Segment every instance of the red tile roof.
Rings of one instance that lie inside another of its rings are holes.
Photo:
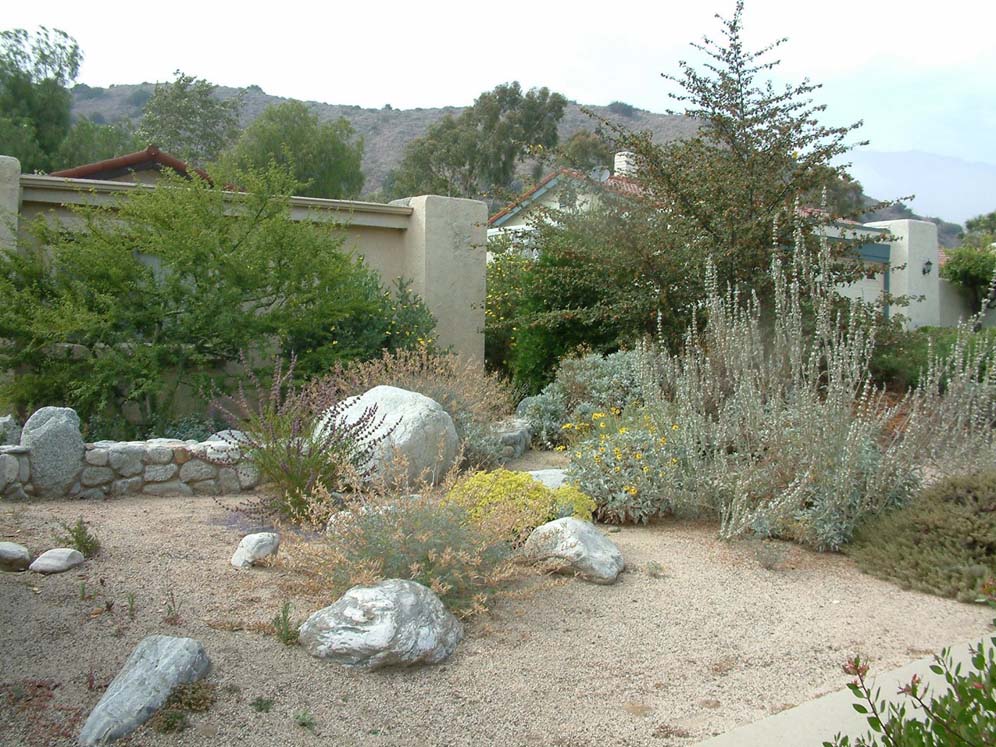
[[[129,172],[153,169],[159,170],[164,167],[169,168],[183,176],[188,176],[191,171],[210,182],[207,172],[199,168],[191,168],[184,162],[152,145],[144,150],[117,157],[75,167],[51,172],[51,176],[94,180],[103,179],[111,179]]]

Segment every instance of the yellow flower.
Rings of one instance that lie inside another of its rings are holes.
[[[607,426],[604,424],[606,423],[602,422],[600,424],[599,422],[599,427],[603,429]]]
[[[563,430],[568,430],[574,428],[574,424],[572,423],[566,423],[561,426],[562,431]]]
[[[624,434],[628,432],[628,428],[624,427],[620,427],[618,430],[619,435],[620,434]]]
[[[679,425],[677,424],[673,424],[672,426],[672,430],[675,431],[679,430]]]
[[[672,458],[671,460],[671,464],[674,465],[678,464],[678,459],[676,458]]]
[[[555,451],[564,451],[566,448],[566,446],[564,445],[559,445],[555,447]]]
[[[621,467],[619,466],[615,466],[613,471],[618,474],[619,473],[621,472]]]
[[[623,491],[632,496],[637,495],[639,491],[636,486],[630,485],[625,485]]]
[[[659,440],[659,444],[663,446],[667,444],[667,438],[662,436]]]
[[[619,416],[621,413],[621,409],[617,407],[612,407],[611,409],[611,413],[616,416]]]
[[[594,412],[591,417],[592,421],[599,420],[605,417],[605,413],[601,412]]]
[[[634,458],[637,460],[641,460],[644,458],[643,457],[642,453],[638,452],[634,453]]]

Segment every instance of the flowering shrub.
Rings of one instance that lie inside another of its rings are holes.
[[[567,475],[594,498],[597,504],[595,514],[599,520],[612,523],[634,522],[643,523],[672,507],[669,498],[675,478],[679,477],[674,447],[669,444],[670,430],[661,432],[648,417],[632,425],[597,410],[588,423],[566,423],[564,429],[582,434],[582,439],[572,449]]]
[[[547,487],[527,473],[500,469],[492,472],[478,472],[458,482],[447,494],[445,502],[457,504],[465,509],[470,520],[485,528],[498,528],[509,533],[507,538],[517,541],[523,539],[533,528],[555,519],[570,516],[590,520],[596,503],[574,486],[566,485],[553,489]]]
[[[466,616],[485,609],[490,596],[513,572],[507,528],[483,525],[472,520],[466,507],[454,501],[440,501],[439,497],[427,490],[421,494],[401,497],[370,493],[346,498],[343,510],[332,514],[327,526],[316,526],[316,536],[291,535],[281,550],[283,562],[322,598],[335,598],[356,584],[372,584],[387,578],[411,579],[431,588],[456,615]],[[312,499],[319,519],[323,516],[322,507],[329,505],[326,491],[319,487]]]
[[[566,398],[562,388],[555,382],[549,385],[541,392],[522,401],[517,410],[517,415],[529,421],[533,444],[541,448],[551,449],[563,443],[564,435],[560,429],[566,418]]]

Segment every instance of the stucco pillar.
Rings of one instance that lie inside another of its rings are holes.
[[[896,312],[908,318],[908,327],[912,329],[923,326],[939,326],[941,322],[941,308],[939,275],[940,267],[937,232],[937,226],[929,221],[911,220],[899,220],[875,222],[865,225],[887,229],[892,236],[890,256],[890,293],[895,296],[906,296],[910,298],[910,306],[897,308]]]
[[[21,170],[19,160],[13,157],[0,155],[0,250],[13,250],[16,246],[16,240],[18,228],[18,218],[20,206],[20,182]]]
[[[404,236],[404,275],[412,281],[412,289],[420,295],[437,320],[438,343],[442,347],[452,346],[453,351],[484,362],[484,321],[487,208],[482,201],[429,195],[409,198],[391,203],[408,205],[414,211]]]

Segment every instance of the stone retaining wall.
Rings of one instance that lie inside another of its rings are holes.
[[[258,469],[237,445],[238,431],[229,431],[231,442],[217,435],[203,442],[161,438],[129,442],[103,441],[81,444],[75,413],[67,408],[48,408],[56,417],[63,416],[57,428],[31,441],[23,436],[20,444],[0,445],[0,496],[14,501],[43,497],[62,498],[104,498],[131,495],[227,495],[253,489],[260,483]],[[43,483],[35,484],[52,466],[57,461],[65,488],[46,492]],[[72,443],[67,436],[75,435],[79,458],[69,449],[53,448],[53,444]],[[24,433],[31,433],[29,420]]]

